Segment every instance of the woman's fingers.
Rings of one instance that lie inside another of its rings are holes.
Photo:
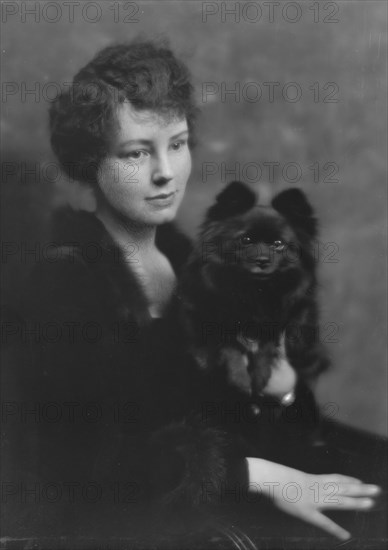
[[[328,475],[320,476],[319,483],[319,490],[320,500],[325,503],[336,502],[339,496],[360,497],[369,497],[373,498],[378,496],[381,492],[381,488],[379,486],[372,484],[366,484],[355,478],[336,474],[328,476]]]
[[[315,510],[309,517],[308,521],[312,524],[322,529],[336,537],[342,540],[347,540],[351,538],[351,534],[326,516],[319,512]]]
[[[319,508],[326,509],[351,510],[364,510],[368,509],[372,507],[374,503],[373,499],[369,498],[358,498],[352,497],[338,496],[331,499],[332,500],[324,501]]]
[[[358,481],[346,482],[339,478],[335,482],[332,476],[331,481],[321,480],[320,487],[314,494],[315,500],[314,501],[320,508],[357,509],[369,509],[374,503],[374,498],[380,494],[381,490],[378,486],[370,484],[364,484]],[[316,499],[319,496],[319,503]]]
[[[357,484],[353,483],[345,484],[340,483],[338,490],[338,494],[350,496],[355,497],[371,496],[372,497],[379,495],[381,491],[380,487],[370,484]]]
[[[343,475],[339,475],[338,478],[339,482],[342,483],[350,483],[363,484],[363,481],[357,478],[352,477]]]
[[[326,474],[318,476],[321,480],[321,482],[325,482],[325,481],[329,482],[340,483],[348,483],[363,484],[362,480],[352,477],[340,474],[331,474],[329,475]]]

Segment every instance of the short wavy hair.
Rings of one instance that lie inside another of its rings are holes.
[[[69,89],[61,93],[52,104],[50,110],[50,123],[51,145],[65,173],[72,179],[95,185],[99,165],[107,155],[109,143],[114,133],[118,128],[117,110],[123,102],[129,101],[136,110],[150,110],[166,118],[186,118],[189,130],[189,145],[193,147],[195,140],[195,121],[198,110],[194,100],[194,90],[189,72],[185,64],[176,58],[165,40],[158,42],[137,40],[129,43],[113,45],[102,50],[84,67],[76,75]]]

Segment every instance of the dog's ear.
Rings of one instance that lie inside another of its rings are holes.
[[[257,199],[256,195],[248,186],[241,182],[237,181],[233,181],[220,193],[216,197],[216,203],[207,211],[207,220],[219,220],[243,213],[251,209],[255,204]]]
[[[294,228],[303,230],[312,238],[316,237],[317,233],[317,221],[312,207],[308,201],[304,193],[300,190],[296,188],[292,188],[285,191],[276,196],[272,201],[273,208],[283,215]]]

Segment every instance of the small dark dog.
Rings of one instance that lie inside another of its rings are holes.
[[[302,191],[295,189],[289,189],[277,195],[269,206],[256,206],[257,195],[243,183],[233,182],[217,196],[216,202],[208,211],[195,249],[189,261],[182,281],[185,315],[196,361],[200,368],[213,374],[228,387],[246,396],[253,402],[261,396],[276,366],[283,360],[304,380],[312,379],[329,364],[319,341],[317,318],[315,261],[313,254],[313,243],[317,235],[317,224],[313,210]],[[294,398],[291,391],[287,398]]]

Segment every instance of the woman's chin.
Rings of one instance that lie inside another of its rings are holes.
[[[169,207],[167,208],[161,208],[157,210],[152,211],[142,212],[140,215],[134,216],[132,211],[130,212],[122,210],[118,213],[118,217],[123,221],[127,220],[140,227],[145,226],[156,226],[164,224],[170,222],[175,219],[177,212],[177,207]]]
[[[163,217],[157,225],[162,225],[162,224],[171,222],[175,219],[176,215],[175,211],[174,213],[172,213]]]
[[[152,221],[152,224],[157,225],[161,225],[172,221],[175,219],[177,212],[177,208],[173,207],[168,208],[162,209],[152,215],[150,221]]]

